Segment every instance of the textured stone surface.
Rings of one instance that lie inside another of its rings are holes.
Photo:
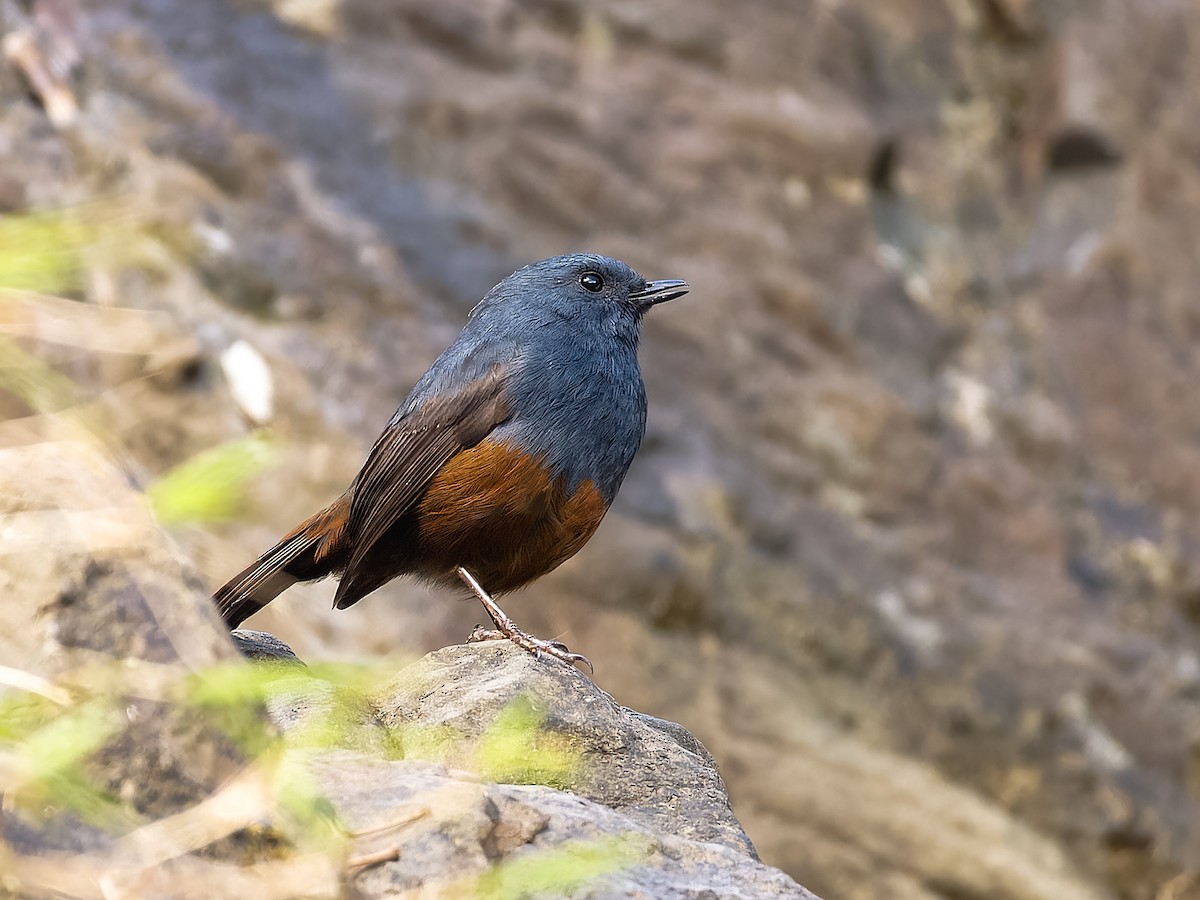
[[[245,658],[259,662],[269,662],[287,665],[303,665],[291,648],[274,636],[264,632],[244,630],[239,629],[231,632],[231,637],[240,654]]]
[[[158,526],[145,500],[97,447],[84,441],[45,441],[0,448],[0,514],[5,538],[0,549],[0,587],[8,627],[0,631],[0,656],[6,664],[49,678],[70,674],[100,659],[132,659],[163,665],[178,664],[198,668],[238,658],[213,612],[198,600],[207,596],[197,576]],[[180,602],[180,590],[187,592],[188,602]]]
[[[815,897],[781,872],[761,864],[733,813],[716,765],[705,749],[682,726],[621,708],[582,673],[552,660],[538,660],[505,641],[443,648],[406,667],[370,697],[358,696],[349,710],[345,691],[331,704],[332,689],[320,679],[281,679],[270,705],[273,720],[287,736],[332,713],[355,720],[344,732],[372,753],[322,752],[310,763],[318,785],[345,827],[358,834],[356,856],[395,850],[395,858],[363,871],[353,882],[367,896],[390,896],[403,891],[485,890],[480,885],[524,883],[535,896],[685,898],[718,897]],[[539,870],[580,879],[534,890]],[[504,783],[492,783],[473,773],[482,767]],[[392,754],[379,742],[390,734]],[[585,876],[597,863],[603,872]]]
[[[754,856],[754,850],[730,808],[727,792],[711,755],[680,726],[625,710],[581,672],[546,660],[540,661],[506,641],[445,648],[402,670],[376,701],[387,723],[404,731],[405,726],[444,730],[446,740],[469,746],[492,728],[505,710],[516,708],[537,723],[537,732],[576,761],[555,785],[603,804],[659,832],[704,842],[721,843]],[[537,780],[536,758],[523,778]]]
[[[145,825],[199,806],[243,770],[253,756],[230,735],[219,713],[184,700],[187,678],[239,660],[195,573],[155,521],[146,500],[95,444],[77,434],[77,440],[42,440],[0,448],[0,603],[6,628],[0,634],[0,658],[6,668],[0,684],[5,721],[0,779],[7,802],[0,820],[0,851],[5,857],[5,889],[23,896],[99,896],[99,882],[128,887],[148,865],[140,854],[146,844],[125,838]],[[248,863],[274,855],[286,842],[265,815],[255,830],[224,841],[236,828],[220,830],[206,842],[212,867],[232,859]],[[28,719],[37,722],[28,745],[13,740]],[[142,882],[151,894],[161,890],[161,882],[150,876]],[[165,853],[161,863],[185,856],[189,848]],[[232,896],[238,885],[227,893],[213,885],[213,896]]]
[[[521,884],[517,867],[527,865],[536,885],[538,870],[570,873],[569,889],[552,886],[522,895],[594,898],[651,898],[700,900],[708,897],[812,900],[816,897],[782,873],[732,848],[649,828],[642,817],[622,815],[606,806],[549,787],[486,784],[426,763],[376,760],[342,753],[315,763],[316,780],[348,826],[360,831],[389,825],[393,827],[359,845],[363,854],[396,847],[399,858],[370,868],[354,880],[365,897],[395,896],[401,892],[420,889],[432,896],[458,888],[469,894],[473,885]],[[606,874],[591,878],[580,878],[598,856]],[[411,823],[393,826],[415,816]]]

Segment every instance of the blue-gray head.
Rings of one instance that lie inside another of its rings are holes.
[[[555,326],[567,320],[580,330],[596,329],[605,334],[636,341],[637,325],[650,306],[679,297],[688,292],[688,284],[678,280],[648,281],[624,262],[601,255],[580,253],[559,256],[531,264],[513,273],[494,287],[472,311],[471,318],[484,317],[508,325],[521,323],[532,329]]]

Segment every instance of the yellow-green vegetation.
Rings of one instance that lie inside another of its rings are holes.
[[[379,690],[395,670],[391,665],[324,664],[312,669],[296,665],[233,665],[214,666],[154,689],[154,697],[190,709],[230,741],[245,758],[278,764],[285,751],[320,751],[366,744],[356,732],[369,727],[372,752],[380,758],[421,758],[471,769],[490,781],[562,786],[571,782],[582,764],[579,753],[564,736],[543,729],[544,718],[526,698],[518,698],[503,709],[477,739],[471,740],[447,725],[435,728],[409,726],[389,731],[372,715],[367,697]],[[53,794],[56,804],[80,812],[80,805],[97,806],[97,798],[88,794],[83,767],[87,757],[105,744],[121,726],[121,712],[130,694],[138,694],[137,679],[119,672],[88,674],[89,683],[103,686],[95,693],[70,692],[71,702],[64,705],[39,696],[16,691],[0,696],[0,752],[7,759],[0,776],[20,785],[22,792],[41,797]],[[282,739],[266,722],[264,706],[275,698],[287,702],[299,698],[318,698],[306,704],[306,717]],[[300,779],[288,778],[285,783],[298,784]]]
[[[202,452],[178,465],[150,485],[147,492],[159,520],[168,526],[189,523],[211,523],[233,519],[243,512],[249,483],[273,462],[274,448],[269,438],[262,434],[255,434]]]
[[[0,217],[0,290],[34,291],[52,294],[71,294],[83,288],[88,269],[95,267],[117,268],[130,265],[155,266],[162,257],[161,243],[144,223],[138,221],[135,207],[117,198],[56,210],[44,210]]]
[[[652,847],[652,840],[640,835],[630,835],[573,841],[557,847],[522,855],[498,864],[476,878],[466,879],[460,884],[447,886],[444,896],[480,897],[490,900],[518,900],[535,896],[562,897],[621,871],[630,869],[643,861]]]
[[[544,716],[536,711],[527,698],[517,697],[501,710],[479,737],[473,740],[451,725],[421,726],[413,725],[402,728],[397,738],[403,745],[405,757],[429,760],[476,772],[490,781],[523,784],[540,784],[561,788],[570,785],[581,766],[580,754],[566,736],[543,728]]]
[[[0,217],[0,289],[11,289],[63,293],[76,290],[81,282],[83,267],[82,256],[86,248],[97,243],[100,229],[92,217],[78,211],[52,211]]]
[[[178,853],[183,834],[197,849],[243,827],[253,834],[267,816],[297,853],[321,853],[339,866],[352,856],[353,836],[338,827],[327,802],[322,798],[307,763],[312,754],[357,744],[355,730],[368,727],[375,733],[383,727],[370,713],[367,697],[378,692],[394,674],[394,665],[325,664],[310,669],[297,665],[223,665],[188,674],[166,668],[135,673],[120,665],[71,679],[72,688],[6,669],[2,680],[14,688],[0,694],[0,787],[8,813],[34,820],[66,814],[118,835],[138,834],[138,846],[150,855]],[[127,724],[124,713],[130,701],[140,697],[167,704],[221,734],[248,761],[241,774],[199,804],[165,820],[150,822],[88,781],[88,760],[110,743]],[[474,742],[449,729],[404,728],[389,736],[381,756],[432,758],[474,768],[484,779],[557,784],[569,781],[581,761],[562,736],[549,733],[532,703],[522,697],[502,710]],[[648,852],[648,838],[633,836],[572,842],[555,848],[522,853],[476,876],[447,880],[444,896],[503,898],[559,896],[638,864]],[[268,724],[263,707],[272,701],[298,698],[319,698],[306,704],[307,718],[283,738]],[[160,837],[166,850],[145,850],[150,837]],[[235,796],[243,819],[231,819],[228,811]]]
[[[543,729],[545,716],[537,711],[526,697],[518,697],[507,705],[496,717],[474,746],[469,756],[468,766],[491,780],[499,782],[540,784],[557,787],[567,786],[579,772],[581,765],[580,754],[565,735]]]
[[[36,357],[22,349],[15,341],[0,335],[0,390],[7,392],[20,400],[32,410],[38,413],[50,413],[62,411],[74,403],[76,395],[75,385],[68,379]]]
[[[18,809],[48,811],[57,810],[70,811],[92,825],[109,828],[127,820],[116,801],[95,787],[86,776],[83,765],[88,757],[102,747],[120,728],[116,708],[92,698],[65,708],[43,697],[14,693],[0,698],[0,751],[4,758],[2,775],[4,793]]]
[[[518,697],[501,710],[478,738],[472,739],[450,725],[427,726],[409,725],[387,731],[382,741],[378,738],[383,726],[376,721],[368,740],[357,734],[371,718],[368,697],[379,693],[396,669],[388,660],[378,664],[325,663],[303,668],[296,666],[214,667],[192,677],[187,692],[188,701],[219,716],[223,730],[246,754],[262,752],[258,710],[270,700],[318,696],[321,701],[307,704],[307,716],[287,733],[286,742],[293,749],[320,750],[369,744],[375,754],[387,758],[425,759],[475,771],[490,781],[563,787],[569,785],[581,767],[580,753],[565,735],[544,729],[544,717],[526,697]]]

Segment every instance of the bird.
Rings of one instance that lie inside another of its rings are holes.
[[[493,599],[547,574],[579,551],[595,532],[614,499],[645,434],[648,403],[637,355],[641,322],[651,307],[687,294],[690,285],[678,279],[648,281],[622,261],[592,253],[572,253],[529,264],[497,283],[471,311],[460,334],[417,382],[374,443],[348,489],[330,505],[303,521],[213,595],[225,626],[234,629],[293,584],[338,576],[333,607],[345,609],[400,575],[407,575],[441,587],[468,591],[482,602],[496,629],[474,634],[473,639],[506,638],[537,657],[544,654],[571,664],[590,662],[558,641],[539,639],[521,630]]]

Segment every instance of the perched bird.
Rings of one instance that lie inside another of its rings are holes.
[[[647,281],[625,263],[598,254],[571,254],[527,265],[493,287],[473,310],[457,340],[439,356],[396,411],[347,491],[328,507],[305,521],[214,594],[224,622],[233,629],[293,583],[340,575],[333,606],[344,609],[397,576],[407,574],[442,586],[466,585],[485,606],[498,632],[535,655],[544,653],[571,663],[588,661],[557,642],[538,639],[519,630],[490,595],[512,591],[550,571],[575,554],[596,530],[619,488],[643,437],[648,409],[636,353],[641,319],[651,306],[685,295],[690,287],[680,280]]]

